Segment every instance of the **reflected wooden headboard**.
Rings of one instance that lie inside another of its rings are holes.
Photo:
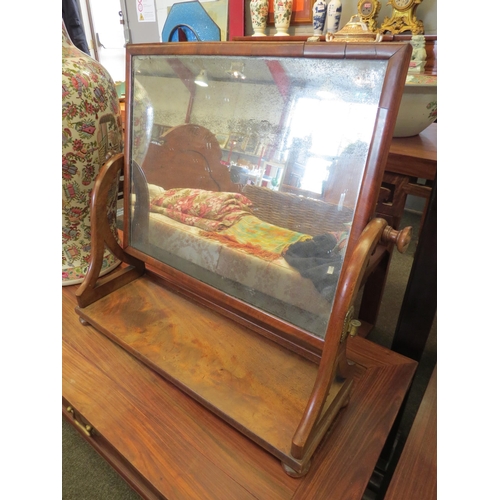
[[[215,191],[239,191],[239,186],[231,181],[228,168],[221,163],[222,153],[218,142],[214,134],[205,127],[193,124],[184,124],[171,129],[162,137],[163,145],[151,143],[142,165],[148,183],[157,185],[166,189],[177,188],[191,188]]]
[[[228,168],[221,163],[222,152],[214,134],[204,127],[192,124],[185,124],[170,129],[162,138],[162,145],[151,143],[142,165],[144,176],[134,175],[140,188],[139,205],[144,208],[138,213],[136,221],[142,221],[137,227],[146,227],[149,211],[149,198],[147,184],[153,184],[167,189],[182,188],[203,189],[213,191],[240,192],[252,201],[255,215],[266,222],[292,230],[314,235],[330,231],[344,230],[343,222],[352,220],[352,212],[345,209],[341,212],[329,203],[271,190],[267,188],[249,185],[243,185],[232,182]],[[316,220],[309,220],[312,214],[316,216]]]

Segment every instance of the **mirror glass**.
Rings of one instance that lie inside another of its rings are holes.
[[[132,189],[130,208],[129,245],[195,278],[320,338],[324,337],[334,298],[362,178],[374,130],[387,61],[325,58],[134,55],[131,60],[131,123],[129,140]]]

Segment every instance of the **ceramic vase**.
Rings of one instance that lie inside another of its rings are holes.
[[[255,33],[251,36],[265,36],[265,31],[267,24],[268,11],[269,5],[268,0],[250,0],[250,8],[252,27]]]
[[[274,0],[274,14],[275,26],[277,30],[276,36],[289,36],[288,29],[290,24],[292,12],[292,8],[293,0]]]
[[[336,33],[339,29],[342,10],[342,0],[331,0],[328,4],[327,8],[326,23],[326,32],[331,33]]]
[[[102,65],[76,47],[71,41],[63,23],[62,36],[62,285],[70,285],[82,282],[86,274],[90,260],[90,211],[91,193],[101,166],[112,156],[123,151],[123,137],[119,103],[113,79]],[[118,185],[118,178],[116,187],[109,195],[107,216],[116,237],[116,216]],[[106,249],[102,266],[101,275],[115,269],[121,262]]]
[[[325,0],[316,0],[313,6],[312,12],[313,16],[313,30],[314,35],[322,35],[325,24],[326,17],[327,11],[327,4]]]

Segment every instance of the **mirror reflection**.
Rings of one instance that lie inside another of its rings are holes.
[[[324,59],[206,56],[132,56],[132,123],[130,139],[133,193],[130,205],[130,245],[202,281],[319,337],[324,337],[334,298],[376,118],[385,69],[386,61],[349,61]]]

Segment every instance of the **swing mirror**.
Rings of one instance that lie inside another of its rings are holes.
[[[162,275],[186,291],[265,328],[320,348],[325,336],[343,267],[351,248],[372,215],[377,191],[369,183],[381,179],[383,153],[389,146],[386,128],[393,127],[392,91],[391,60],[399,50],[395,44],[359,45],[350,56],[345,44],[326,44],[316,51],[317,44],[259,44],[257,57],[256,44],[243,42],[212,47],[206,43],[158,44],[128,48],[126,181],[125,218],[125,245],[133,253],[160,270]]]

